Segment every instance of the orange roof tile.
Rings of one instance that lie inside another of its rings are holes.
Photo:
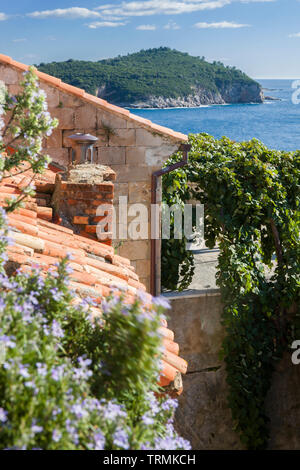
[[[44,210],[51,212],[51,208],[39,207],[37,203],[37,198],[29,198],[25,204],[25,208],[20,208],[9,215],[10,237],[14,239],[15,244],[8,247],[7,252],[9,261],[15,263],[23,272],[30,272],[33,266],[39,265],[42,275],[46,275],[47,271],[55,265],[58,260],[70,253],[73,257],[70,262],[73,272],[70,276],[70,285],[79,297],[89,296],[101,303],[102,298],[109,295],[111,291],[111,287],[127,289],[125,302],[129,303],[133,301],[138,290],[146,290],[131,265],[129,260],[116,255],[112,247],[100,242],[76,234],[70,229],[44,219]],[[162,321],[162,325],[159,330],[163,338],[163,344],[164,348],[162,374],[159,384],[165,386],[173,382],[179,373],[186,373],[187,363],[179,357],[179,346],[174,341],[174,333],[168,329],[166,321]],[[32,181],[32,175],[27,171],[18,175],[16,170],[10,172],[11,177],[3,179],[0,183],[0,206],[5,206],[5,200],[15,198],[26,181]],[[38,175],[35,185],[54,182],[56,172],[49,167],[43,175]],[[101,311],[95,307],[92,314],[100,316]],[[149,303],[152,298],[149,294]],[[24,164],[23,169],[27,170]]]
[[[39,71],[36,71],[37,75],[41,81],[45,82],[51,86],[55,87],[64,92],[69,93],[78,97],[91,104],[95,105],[104,110],[120,116],[130,121],[136,122],[142,127],[158,134],[160,134],[177,142],[188,141],[188,136],[182,133],[176,132],[169,128],[157,125],[148,120],[129,112],[129,110],[113,105],[102,99],[87,93],[82,89],[70,85],[63,82],[57,78]],[[23,71],[28,70],[29,66],[14,60],[8,56],[0,54],[0,62],[11,66]]]

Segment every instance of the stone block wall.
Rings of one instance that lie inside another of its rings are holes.
[[[188,363],[188,372],[183,378],[183,392],[179,399],[179,405],[176,415],[176,428],[180,434],[191,441],[193,449],[208,450],[242,450],[243,446],[234,430],[234,424],[231,417],[231,412],[227,405],[227,393],[226,372],[224,364],[219,357],[219,353],[224,335],[224,330],[221,324],[222,303],[218,290],[213,290],[185,294],[168,295],[172,308],[168,323],[170,328],[174,331],[176,340],[180,346],[180,354]],[[292,364],[290,354],[286,354],[277,367],[273,376],[272,386],[266,398],[266,410],[270,420],[270,435],[269,448],[275,450],[300,449],[300,367]]]
[[[116,107],[110,105],[99,107],[99,100],[95,98],[95,103],[88,103],[84,96],[84,92],[68,85],[59,86],[59,80],[52,77],[53,85],[40,79],[40,86],[46,92],[49,111],[52,117],[56,117],[59,121],[59,126],[44,143],[44,152],[49,154],[53,161],[66,166],[70,163],[70,143],[68,136],[78,132],[90,133],[99,139],[95,147],[95,163],[109,165],[116,173],[114,205],[118,215],[118,204],[119,196],[127,196],[129,208],[136,203],[144,203],[150,215],[151,193],[151,176],[153,172],[161,168],[167,159],[178,149],[183,139],[170,137],[152,129],[145,124],[145,120],[131,119],[127,111],[116,112]],[[129,258],[135,267],[142,283],[146,285],[148,292],[150,288],[150,238],[145,236],[138,240],[116,240],[117,251],[121,256]],[[19,83],[22,78],[22,71],[12,65],[4,65],[0,65],[0,80],[4,81],[9,91],[14,94],[19,91]],[[135,220],[135,215],[128,219],[129,223]]]

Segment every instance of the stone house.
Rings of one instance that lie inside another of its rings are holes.
[[[143,203],[147,208],[149,222],[151,199],[151,182],[153,173],[161,169],[168,157],[178,150],[181,144],[187,142],[187,136],[156,124],[131,113],[127,110],[110,104],[104,100],[88,94],[83,90],[64,83],[59,79],[37,71],[41,88],[46,92],[49,111],[52,117],[58,118],[60,124],[49,139],[45,140],[44,147],[46,153],[50,155],[52,161],[67,167],[71,160],[71,142],[67,137],[75,133],[88,133],[96,136],[98,140],[95,145],[95,163],[109,165],[116,174],[116,178],[114,194],[114,205],[117,212],[119,197],[125,195],[128,199],[128,210],[134,203]],[[118,245],[118,254],[130,259],[142,283],[150,290],[151,256],[151,242],[149,236],[144,236],[135,240],[122,239]],[[18,92],[23,72],[28,69],[27,65],[17,62],[7,56],[0,54],[0,80],[5,83],[10,93],[14,94]],[[159,240],[155,252],[155,264],[159,280],[160,254],[160,245]],[[128,222],[133,219],[128,218]]]

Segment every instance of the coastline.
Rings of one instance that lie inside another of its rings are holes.
[[[148,111],[146,110],[152,111],[161,110],[180,110],[197,109],[210,108],[218,106],[242,106],[255,105],[259,105],[266,104],[266,102],[272,102],[268,100],[267,100],[260,103],[255,102],[243,103],[217,103],[206,105],[196,106],[190,107],[192,106],[183,107],[185,106],[169,107],[152,107],[154,108],[146,107],[131,107],[127,106],[123,108],[130,110],[129,111],[139,110]]]
[[[300,149],[300,131],[299,127],[300,113],[300,105],[296,106],[292,103],[291,96],[292,91],[290,80],[275,80],[262,80],[262,88],[275,90],[271,96],[280,98],[280,101],[263,101],[264,106],[255,106],[250,103],[239,105],[233,104],[221,105],[204,105],[192,108],[188,107],[168,108],[164,109],[156,108],[152,109],[146,108],[129,108],[132,113],[151,120],[159,125],[170,127],[183,134],[196,133],[207,133],[219,138],[225,135],[232,140],[241,141],[248,141],[255,137],[269,147],[278,150],[295,151]]]

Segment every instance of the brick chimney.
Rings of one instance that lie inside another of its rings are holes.
[[[54,218],[61,221],[62,225],[69,227],[76,233],[102,242],[111,245],[112,241],[113,200],[114,194],[114,182],[116,178],[115,172],[110,168],[104,165],[85,163],[70,166],[67,172],[56,176],[55,189],[52,198],[52,206],[54,209]],[[105,218],[107,223],[104,229],[105,233],[97,234],[97,224]],[[102,216],[97,215],[97,208],[102,205],[108,206],[108,210],[106,210]]]

